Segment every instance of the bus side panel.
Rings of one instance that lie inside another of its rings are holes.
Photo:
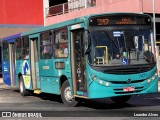
[[[3,82],[8,85],[11,86],[10,74],[8,73],[4,73],[3,76]]]
[[[22,73],[21,67],[22,69],[21,61],[19,60],[17,61],[16,62],[16,86],[18,89],[19,85],[19,74],[23,74]]]
[[[66,76],[66,77],[69,81],[68,77],[69,79],[71,75],[70,74],[70,65],[69,67],[70,63],[65,61],[67,60],[65,59],[66,60],[62,59],[58,59],[54,60],[40,60],[39,63],[39,70],[41,82],[41,91],[43,92],[55,94],[60,94],[60,79],[62,76]],[[56,68],[56,63],[64,63],[64,66],[60,64],[60,66],[57,66],[61,68]]]
[[[59,78],[57,77],[58,78],[54,77],[41,77],[41,92],[49,93],[56,94],[60,94],[59,83]]]
[[[22,75],[22,61],[21,60],[17,60],[16,63],[16,74],[17,76],[20,72]]]
[[[4,60],[2,69],[3,73],[3,82],[8,85],[11,86],[11,83],[9,69],[9,61],[5,61]]]
[[[33,90],[32,89],[32,83],[30,69],[30,61],[28,60],[20,60],[16,62],[16,84],[17,88],[19,83],[18,81],[19,81],[18,75],[21,74],[24,81],[25,87],[27,89]]]
[[[158,86],[158,77],[156,77],[154,81],[153,81],[149,84],[142,84],[140,85],[144,87],[141,91],[139,90],[141,92],[135,92],[137,91],[130,93],[125,92],[123,91],[119,91],[122,93],[116,94],[115,95],[115,90],[113,89],[122,89],[126,87],[129,87],[124,85],[120,87],[107,87],[103,85],[101,85],[95,82],[92,82],[89,89],[89,98],[105,98],[117,96],[129,95],[142,94],[153,93],[157,93],[158,91],[157,92]],[[135,88],[138,88],[139,85],[138,84],[134,85],[133,84],[128,86],[135,86]]]
[[[39,63],[39,75],[42,76],[53,76],[54,69],[53,60],[51,59],[52,60],[45,59],[47,60],[40,60]]]

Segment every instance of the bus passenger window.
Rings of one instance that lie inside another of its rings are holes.
[[[55,53],[55,57],[67,57],[68,55],[68,44],[57,44],[56,46]]]
[[[9,49],[8,42],[3,42],[3,60],[5,61],[9,60],[9,56],[8,53],[9,55],[8,47]]]
[[[41,49],[41,58],[44,59],[48,59],[52,58],[52,47],[50,46],[42,46]]]
[[[40,58],[43,59],[51,59],[52,58],[53,50],[52,45],[53,47],[52,42],[52,32],[50,31],[46,31],[42,33],[41,33],[40,48]]]
[[[54,56],[57,58],[63,58],[68,57],[68,31],[65,27],[64,29],[59,30],[55,32],[55,46],[57,46],[53,48],[55,48],[54,52]]]
[[[26,36],[22,38],[23,44],[23,59],[29,59],[29,40],[28,36]]]
[[[24,59],[29,59],[29,49],[25,50],[23,52]]]
[[[17,38],[16,41],[16,58],[17,60],[22,59],[22,42],[21,38]]]
[[[67,57],[68,55],[68,48],[64,48],[64,56]]]

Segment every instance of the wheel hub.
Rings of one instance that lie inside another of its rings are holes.
[[[20,80],[20,93],[23,93],[23,88],[24,90],[23,85],[23,84]]]
[[[64,92],[64,95],[65,97],[68,102],[72,102],[74,99],[74,98],[71,93],[70,87],[67,87]]]

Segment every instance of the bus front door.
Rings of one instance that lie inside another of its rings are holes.
[[[71,54],[72,70],[72,74],[73,84],[74,94],[79,95],[84,95],[84,92],[85,94],[87,90],[86,89],[86,80],[85,71],[86,69],[85,60],[84,43],[83,37],[84,35],[84,30],[82,29],[78,29],[80,30],[75,30],[71,32]]]
[[[11,86],[15,86],[16,85],[15,80],[16,75],[15,77],[16,73],[15,72],[15,43],[13,42],[11,43],[9,43],[9,62],[10,66],[9,64],[10,74],[10,78],[11,82],[10,80]]]
[[[31,60],[30,58],[31,72],[32,84],[33,90],[41,90],[40,89],[40,82],[38,78],[39,74],[39,68],[38,63],[39,59],[38,54],[38,39],[40,38],[36,37],[34,38],[30,38],[30,50],[31,54],[30,52]],[[37,93],[35,91],[33,92]]]

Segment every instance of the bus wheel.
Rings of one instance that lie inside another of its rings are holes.
[[[61,93],[61,97],[63,102],[66,106],[70,106],[73,107],[77,105],[78,104],[78,100],[77,102],[74,97],[71,93],[71,89],[69,85],[69,83],[70,82],[66,81],[62,84]]]
[[[116,103],[119,104],[123,104],[127,102],[131,97],[130,95],[126,96],[123,96],[111,97],[111,100]]]
[[[29,95],[29,91],[25,88],[23,79],[24,78],[20,77],[19,85],[19,89],[22,96],[26,96]]]

